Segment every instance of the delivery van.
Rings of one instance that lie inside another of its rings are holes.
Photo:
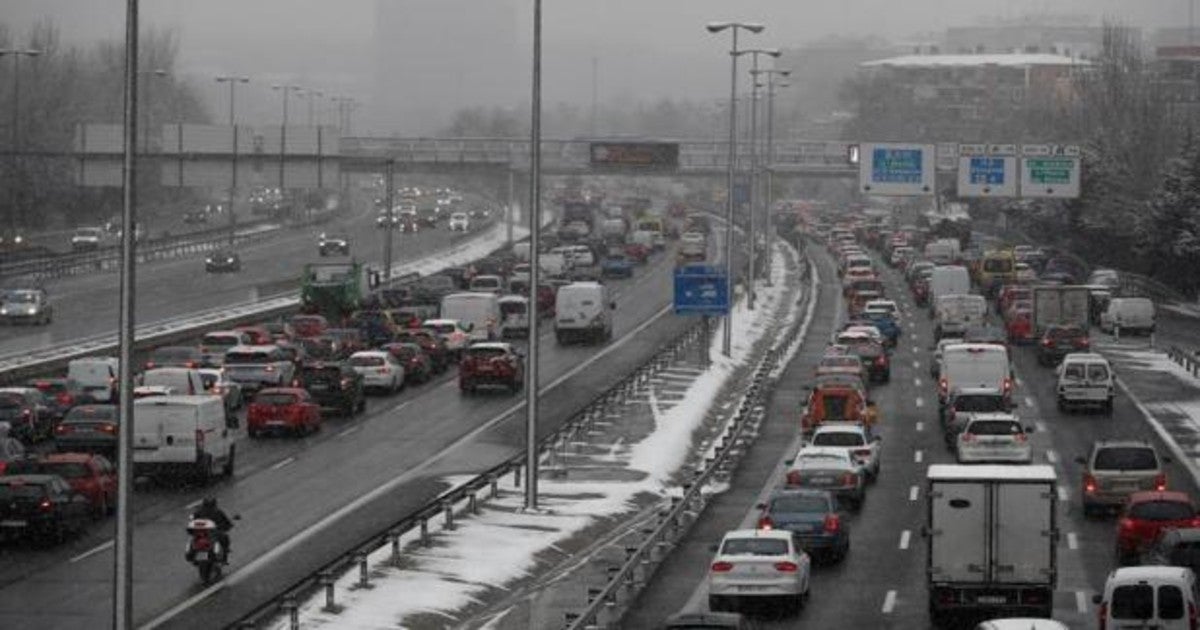
[[[498,296],[492,293],[467,292],[450,294],[442,298],[440,315],[442,319],[457,320],[468,330],[470,341],[490,341],[498,338],[501,315]]]
[[[950,344],[943,349],[938,382],[939,401],[944,405],[950,393],[959,388],[988,388],[1003,392],[1005,399],[1011,401],[1013,382],[1011,367],[1007,349],[1002,345],[979,343]]]
[[[575,340],[586,340],[594,343],[612,339],[612,320],[611,311],[616,309],[616,303],[611,301],[606,286],[597,282],[573,282],[558,289],[555,307],[555,331],[558,344],[563,345]]]
[[[144,398],[134,402],[133,461],[135,475],[161,477],[169,475],[185,475],[207,484],[219,476],[232,477],[235,463],[236,441],[239,434],[236,416],[227,419],[222,399],[207,395],[169,395]]]
[[[1152,334],[1155,330],[1155,310],[1153,302],[1149,298],[1139,297],[1119,297],[1111,299],[1107,307],[1100,317],[1100,329],[1106,332],[1114,332],[1119,329],[1121,334],[1130,333],[1139,333]]]
[[[929,290],[930,316],[935,314],[934,308],[939,296],[957,294],[971,294],[970,276],[966,268],[960,265],[937,265],[933,270],[928,282]]]
[[[117,387],[117,383],[119,376],[119,359],[112,357],[84,357],[71,360],[68,364],[68,371],[67,378],[78,383],[85,393],[91,396],[96,403],[116,403],[119,393]]]

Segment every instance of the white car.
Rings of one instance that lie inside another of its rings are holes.
[[[794,611],[802,609],[807,602],[810,592],[811,562],[809,556],[796,546],[791,531],[770,529],[731,530],[723,538],[710,565],[707,580],[710,611],[733,611],[740,600],[762,601],[767,598],[782,600]]]
[[[421,328],[433,331],[445,342],[448,351],[454,354],[460,353],[471,341],[470,331],[457,319],[430,319],[422,322]]]
[[[825,447],[843,450],[861,467],[868,479],[874,480],[878,477],[880,467],[881,437],[875,434],[872,429],[860,423],[846,422],[825,422],[815,430],[808,442],[811,447]]]
[[[895,301],[888,299],[873,299],[866,302],[863,309],[864,314],[877,313],[882,312],[894,317],[898,314],[899,308]]]
[[[463,212],[456,212],[451,214],[448,225],[451,231],[468,231],[470,227],[470,223],[468,214]]]
[[[348,362],[353,369],[363,376],[363,383],[364,389],[371,388],[392,394],[402,388],[405,382],[405,372],[403,367],[390,352],[369,350],[356,352],[349,357]]]
[[[877,327],[865,325],[855,325],[848,327],[836,335],[833,343],[852,347],[856,347],[860,344],[872,342],[884,345],[884,337]]]
[[[99,227],[82,227],[76,229],[71,238],[71,243],[72,249],[78,251],[95,249],[100,246],[106,235],[105,231]]]
[[[956,446],[957,459],[959,463],[976,463],[985,462],[1018,463],[1026,464],[1032,462],[1032,449],[1028,434],[1034,431],[1032,427],[1023,426],[1012,413],[976,413],[969,419],[957,437]]]

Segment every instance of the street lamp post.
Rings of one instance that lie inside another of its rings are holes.
[[[288,122],[288,97],[290,92],[294,92],[301,95],[305,89],[301,86],[288,84],[274,84],[271,89],[282,92],[282,116],[280,146],[279,185],[281,195],[284,188],[285,180],[284,176],[285,168],[286,142],[286,130]]]
[[[539,236],[541,205],[541,112],[542,0],[534,0],[530,154],[530,188],[527,215],[529,232],[530,270],[527,307],[532,314],[528,319],[528,356],[526,370],[526,470],[524,508],[535,512],[538,508],[539,456],[537,438],[538,412],[538,380],[539,346],[537,304],[537,295],[540,273]]]
[[[41,55],[42,51],[34,49],[9,48],[0,50],[0,57],[7,55],[13,57],[13,92],[12,115],[11,142],[12,155],[10,199],[11,205],[10,217],[12,234],[15,239],[21,217],[18,191],[19,186],[18,165],[20,146],[20,66],[19,61],[22,56],[33,58]]]
[[[766,210],[765,220],[766,242],[765,281],[767,286],[771,286],[770,268],[773,262],[773,254],[774,224],[772,220],[773,214],[773,176],[774,152],[773,143],[774,99],[776,92],[776,87],[786,87],[790,84],[783,82],[776,83],[775,76],[787,78],[792,72],[786,69],[766,69],[759,72],[767,75],[768,80],[767,87],[766,158],[767,166],[765,170],[766,180],[764,201]]]
[[[757,241],[756,218],[761,197],[759,193],[759,172],[760,168],[758,148],[759,144],[758,124],[759,96],[758,89],[763,86],[756,80],[759,73],[758,62],[760,54],[776,58],[782,54],[778,49],[747,49],[738,53],[752,56],[750,106],[750,180],[748,188],[749,196],[748,241],[748,271],[746,276],[747,296],[747,309],[753,311],[756,298],[756,249]]]
[[[232,248],[234,243],[236,230],[236,216],[234,211],[236,195],[238,184],[238,131],[235,122],[235,88],[238,83],[245,84],[249,82],[249,78],[245,76],[231,75],[215,76],[216,83],[229,83],[229,107],[228,114],[231,131],[231,180],[226,211],[228,215],[229,231],[229,244]]]
[[[169,76],[167,71],[162,69],[139,71],[140,75],[147,78],[141,83],[144,101],[143,127],[142,131],[143,141],[143,154],[148,154],[150,150],[150,136],[152,105],[152,94],[151,90],[152,82],[150,79],[154,77],[165,78]]]
[[[727,185],[725,264],[727,294],[732,298],[734,195],[734,187],[736,151],[736,110],[737,86],[738,31],[744,29],[752,33],[761,33],[765,27],[760,24],[733,22],[709,23],[705,28],[711,33],[717,33],[727,30],[732,31],[732,47],[730,51],[731,67]],[[722,352],[727,357],[731,355],[732,326],[732,309],[724,320]]]
[[[310,89],[306,92],[308,109],[307,107],[307,126],[312,127],[314,123],[314,98],[318,98],[324,95],[323,91]]]

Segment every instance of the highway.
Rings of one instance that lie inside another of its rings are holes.
[[[926,546],[920,535],[924,517],[923,487],[926,465],[953,462],[952,453],[944,446],[937,418],[937,402],[928,371],[933,326],[923,310],[915,310],[901,276],[890,269],[884,273],[890,294],[902,304],[904,335],[892,361],[892,383],[873,386],[872,397],[880,404],[883,442],[881,478],[870,489],[862,512],[850,516],[852,551],[841,565],[815,567],[812,599],[798,619],[758,618],[760,628],[928,628],[924,566]],[[833,263],[822,247],[809,247],[822,279],[818,312],[801,352],[786,373],[770,407],[770,417],[725,494],[719,495],[656,575],[625,620],[625,627],[653,627],[675,611],[708,609],[704,580],[712,554],[709,548],[728,529],[752,526],[758,512],[752,507],[782,478],[783,460],[792,458],[797,447],[798,410],[802,402],[801,385],[809,378],[835,324],[845,319]],[[1017,414],[1038,430],[1032,437],[1036,463],[1052,463],[1059,475],[1060,514],[1059,581],[1055,599],[1055,618],[1073,627],[1090,627],[1095,621],[1091,595],[1100,590],[1113,564],[1116,518],[1083,517],[1079,498],[1081,471],[1073,457],[1086,454],[1093,441],[1104,437],[1134,437],[1150,440],[1164,456],[1171,452],[1157,439],[1135,404],[1119,391],[1112,416],[1057,413],[1050,369],[1038,366],[1030,347],[1015,350]],[[1197,496],[1196,484],[1181,464],[1168,465],[1169,486]],[[972,619],[954,627],[972,628]]]

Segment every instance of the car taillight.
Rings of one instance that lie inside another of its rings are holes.
[[[1077,343],[1077,347],[1086,348],[1090,347],[1090,339],[1080,339]]]
[[[390,373],[390,368],[386,367],[381,367],[376,369],[376,373],[381,374],[386,374]]]
[[[799,485],[802,479],[800,471],[789,471],[786,475],[786,485]]]
[[[869,449],[857,449],[852,451],[852,456],[860,458],[866,458],[870,457],[872,451]]]
[[[100,430],[105,433],[113,434],[117,434],[118,426],[114,423],[106,423],[100,426]]]
[[[1098,630],[1106,630],[1107,626],[1107,616],[1108,606],[1107,602],[1103,602],[1099,605],[1098,612]]]
[[[1023,433],[1018,433],[1014,435],[1015,441],[1019,443],[1023,443],[1027,442],[1028,438],[1027,434]]]
[[[948,393],[948,383],[946,378],[941,378],[938,385],[940,393],[944,396]]]
[[[55,435],[65,435],[74,432],[74,427],[64,424],[58,424],[55,428]]]
[[[823,528],[826,533],[833,534],[840,531],[840,517],[835,514],[830,514],[825,517],[823,524]]]
[[[1049,348],[1054,347],[1054,341],[1050,339],[1045,339],[1041,342],[1043,346]]]
[[[57,402],[62,405],[69,406],[73,404],[73,397],[69,393],[65,392],[60,392],[56,397]]]
[[[419,358],[417,357],[412,357],[409,361],[410,363],[415,365],[419,363]]]
[[[1084,491],[1089,494],[1094,493],[1097,488],[1097,481],[1093,474],[1083,474],[1083,483]]]
[[[1125,531],[1131,530],[1135,528],[1135,521],[1127,517],[1120,519],[1118,524],[1120,530]]]
[[[27,418],[29,418],[32,414],[32,410],[28,408],[26,408],[22,411],[22,415]]]
[[[53,510],[53,504],[51,500],[46,497],[39,502],[38,507],[39,511],[44,512],[49,512]]]
[[[960,434],[961,442],[973,442],[975,439],[975,435],[968,432],[964,432]]]
[[[8,464],[6,461],[0,460],[0,475],[2,475],[6,472]]]
[[[878,366],[882,366],[886,365],[886,357],[881,355],[875,359],[875,364]]]
[[[853,473],[844,473],[841,477],[841,483],[845,485],[856,484],[856,475]]]
[[[772,519],[768,516],[764,516],[759,518],[758,525],[759,529],[769,530],[774,528],[774,524]]]
[[[1188,602],[1188,612],[1189,630],[1198,630],[1198,626],[1200,626],[1200,615],[1194,602]]]
[[[1167,490],[1167,477],[1165,473],[1159,473],[1155,478],[1154,482],[1156,490],[1161,492]]]
[[[205,442],[205,435],[203,430],[197,429],[195,432],[195,442],[197,450],[203,450]]]
[[[717,573],[722,573],[731,571],[733,568],[733,564],[729,562],[723,561],[713,562],[710,568],[712,572]]]
[[[778,572],[793,573],[797,572],[799,567],[796,563],[789,561],[783,561],[774,563],[774,567]]]
[[[1006,395],[1012,392],[1013,386],[1013,382],[1011,378],[1005,378],[1003,382],[1003,390]]]
[[[150,370],[148,369],[153,369],[156,365],[154,361],[147,361],[145,364],[145,369]]]

